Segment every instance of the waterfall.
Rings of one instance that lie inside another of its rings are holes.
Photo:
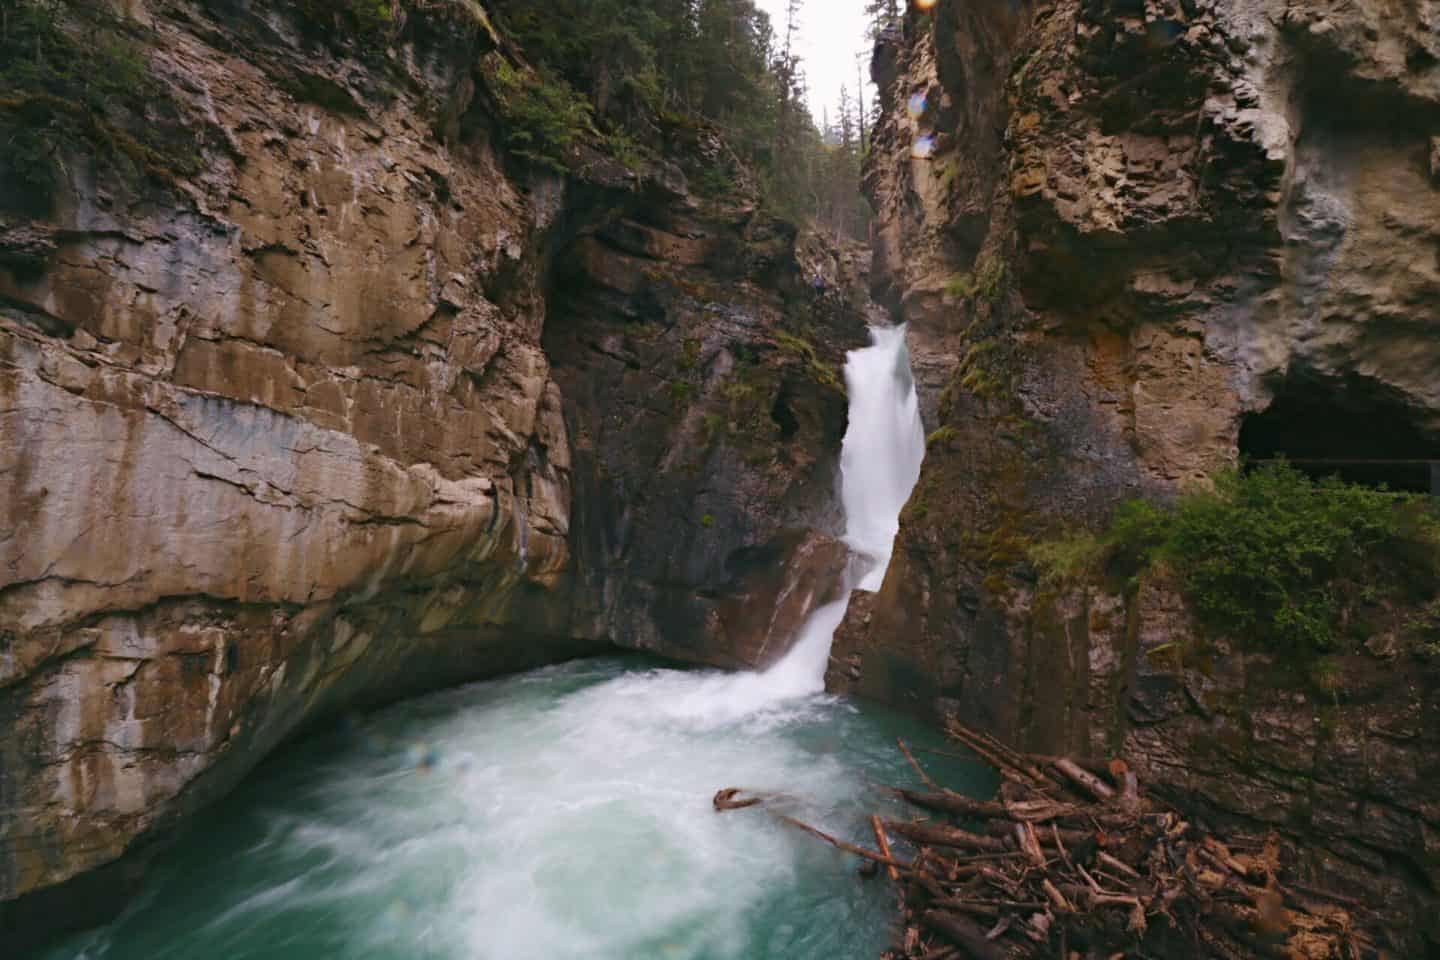
[[[850,398],[849,425],[843,443],[841,461],[841,492],[846,518],[846,543],[870,564],[857,585],[860,590],[878,591],[883,581],[899,526],[899,516],[918,479],[925,450],[925,438],[906,345],[905,327],[871,328],[872,346],[849,353],[845,373]]]
[[[918,478],[926,446],[906,343],[905,326],[887,328],[871,327],[871,346],[849,352],[844,370],[849,398],[849,423],[842,443],[840,489],[845,518],[845,541],[855,554],[842,599],[815,610],[803,625],[790,652],[761,677],[768,691],[784,697],[822,691],[833,634],[845,616],[851,588],[877,592],[883,582],[899,526],[899,516]]]
[[[906,771],[892,743],[900,730],[878,710],[820,696],[832,635],[845,614],[847,599],[814,610],[785,659],[763,674],[675,670],[587,660],[455,690],[400,705],[330,738],[296,748],[259,788],[231,799],[228,813],[179,849],[143,898],[115,922],[45,956],[45,960],[147,960],[159,956],[265,957],[274,960],[417,957],[439,960],[504,960],[525,955],[570,960],[744,960],[764,956],[798,960],[877,955],[891,934],[891,903],[854,879],[854,863],[762,815],[716,815],[709,798],[724,785],[787,794],[789,813],[856,840],[867,833],[868,815],[892,800],[869,792],[869,782],[896,782]],[[847,357],[850,421],[842,449],[840,482],[847,542],[855,555],[845,586],[874,590],[883,580],[901,508],[917,476],[923,442],[902,328],[872,330],[872,345]],[[526,524],[517,498],[517,542],[524,551]],[[928,732],[912,727],[905,736],[924,744]]]

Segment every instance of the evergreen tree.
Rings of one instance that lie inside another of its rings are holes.
[[[568,129],[588,123],[628,151],[652,142],[659,120],[697,116],[721,126],[732,149],[759,175],[767,202],[795,217],[812,217],[834,231],[862,236],[867,215],[858,193],[860,159],[865,147],[863,104],[846,91],[833,138],[817,129],[807,107],[804,65],[796,50],[804,0],[789,0],[779,39],[769,17],[750,0],[494,0],[502,21],[538,70],[538,83],[511,77],[511,89],[520,106],[514,114],[528,118],[535,131],[511,131],[530,154],[544,153],[533,142],[546,141],[552,163],[578,133]],[[723,176],[717,172],[715,187],[723,188]]]

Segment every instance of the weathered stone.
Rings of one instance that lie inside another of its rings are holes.
[[[831,685],[935,713],[949,710],[1032,751],[1131,755],[1144,781],[1209,814],[1277,828],[1305,846],[1305,869],[1362,890],[1416,936],[1398,952],[1423,953],[1422,930],[1434,939],[1434,860],[1426,851],[1440,789],[1430,758],[1440,744],[1440,717],[1426,706],[1440,682],[1433,664],[1405,654],[1337,658],[1322,690],[1308,674],[1203,638],[1170,584],[1065,586],[1041,583],[1027,556],[1032,544],[1082,526],[1099,527],[1121,498],[1169,495],[1237,461],[1246,416],[1267,409],[1295,377],[1310,378],[1320,394],[1384,399],[1382,420],[1403,419],[1431,450],[1440,440],[1440,276],[1435,269],[1440,203],[1430,166],[1440,89],[1435,83],[1436,19],[1423,6],[1313,0],[1205,3],[1062,0],[1058,3],[940,4],[928,22],[909,16],[902,37],[882,38],[872,66],[883,104],[865,179],[875,209],[876,291],[908,324],[925,419],[946,441],[931,445],[885,584],[867,615],[855,609],[838,632],[836,657],[860,668],[831,671]],[[934,152],[919,160],[911,150],[917,135],[933,136]],[[918,118],[906,106],[918,93],[927,105]]]
[[[757,665],[777,659],[797,624],[837,589],[847,556],[835,533],[834,472],[847,409],[837,372],[845,348],[861,343],[868,302],[855,249],[842,251],[756,212],[753,191],[713,218],[699,217],[682,166],[712,167],[724,144],[704,133],[693,157],[643,172],[587,153],[588,180],[531,172],[494,152],[479,57],[502,39],[437,7],[419,36],[432,46],[353,57],[308,40],[280,6],[151,1],[119,4],[154,30],[149,67],[209,146],[194,178],[137,186],[74,176],[43,223],[0,209],[0,685],[0,941],[20,951],[36,933],[91,922],[113,908],[173,826],[227,791],[281,741],[331,714],[450,684],[625,645],[712,664]],[[803,295],[822,253],[837,294],[821,303]]]

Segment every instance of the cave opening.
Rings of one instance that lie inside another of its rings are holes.
[[[1312,478],[1337,476],[1346,481],[1394,491],[1440,493],[1440,435],[1426,428],[1397,392],[1369,378],[1353,374],[1342,378],[1326,377],[1299,370],[1288,375],[1276,388],[1272,403],[1263,410],[1245,415],[1238,440],[1242,460],[1248,468],[1283,458]]]

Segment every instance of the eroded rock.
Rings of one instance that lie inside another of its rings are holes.
[[[1414,656],[1340,658],[1327,696],[1308,675],[1205,641],[1170,588],[1062,590],[1041,582],[1026,553],[1035,540],[1103,521],[1121,498],[1168,495],[1235,461],[1252,439],[1243,429],[1258,411],[1304,410],[1332,426],[1323,457],[1353,455],[1397,423],[1417,457],[1440,439],[1440,323],[1434,310],[1440,200],[1430,166],[1437,120],[1433,14],[1374,2],[1062,2],[947,5],[883,38],[873,63],[884,112],[865,177],[876,211],[876,291],[907,320],[931,446],[884,586],[868,612],[854,607],[839,634],[830,684],[997,731],[1023,749],[1101,756],[1124,750],[1144,765],[1143,775],[1195,809],[1278,827],[1301,842],[1314,878],[1359,890],[1393,914],[1400,953],[1421,952],[1433,929],[1436,860],[1428,848],[1438,781],[1427,768],[1440,733],[1433,709],[1435,667]],[[934,142],[926,157],[912,149],[920,135]]]

